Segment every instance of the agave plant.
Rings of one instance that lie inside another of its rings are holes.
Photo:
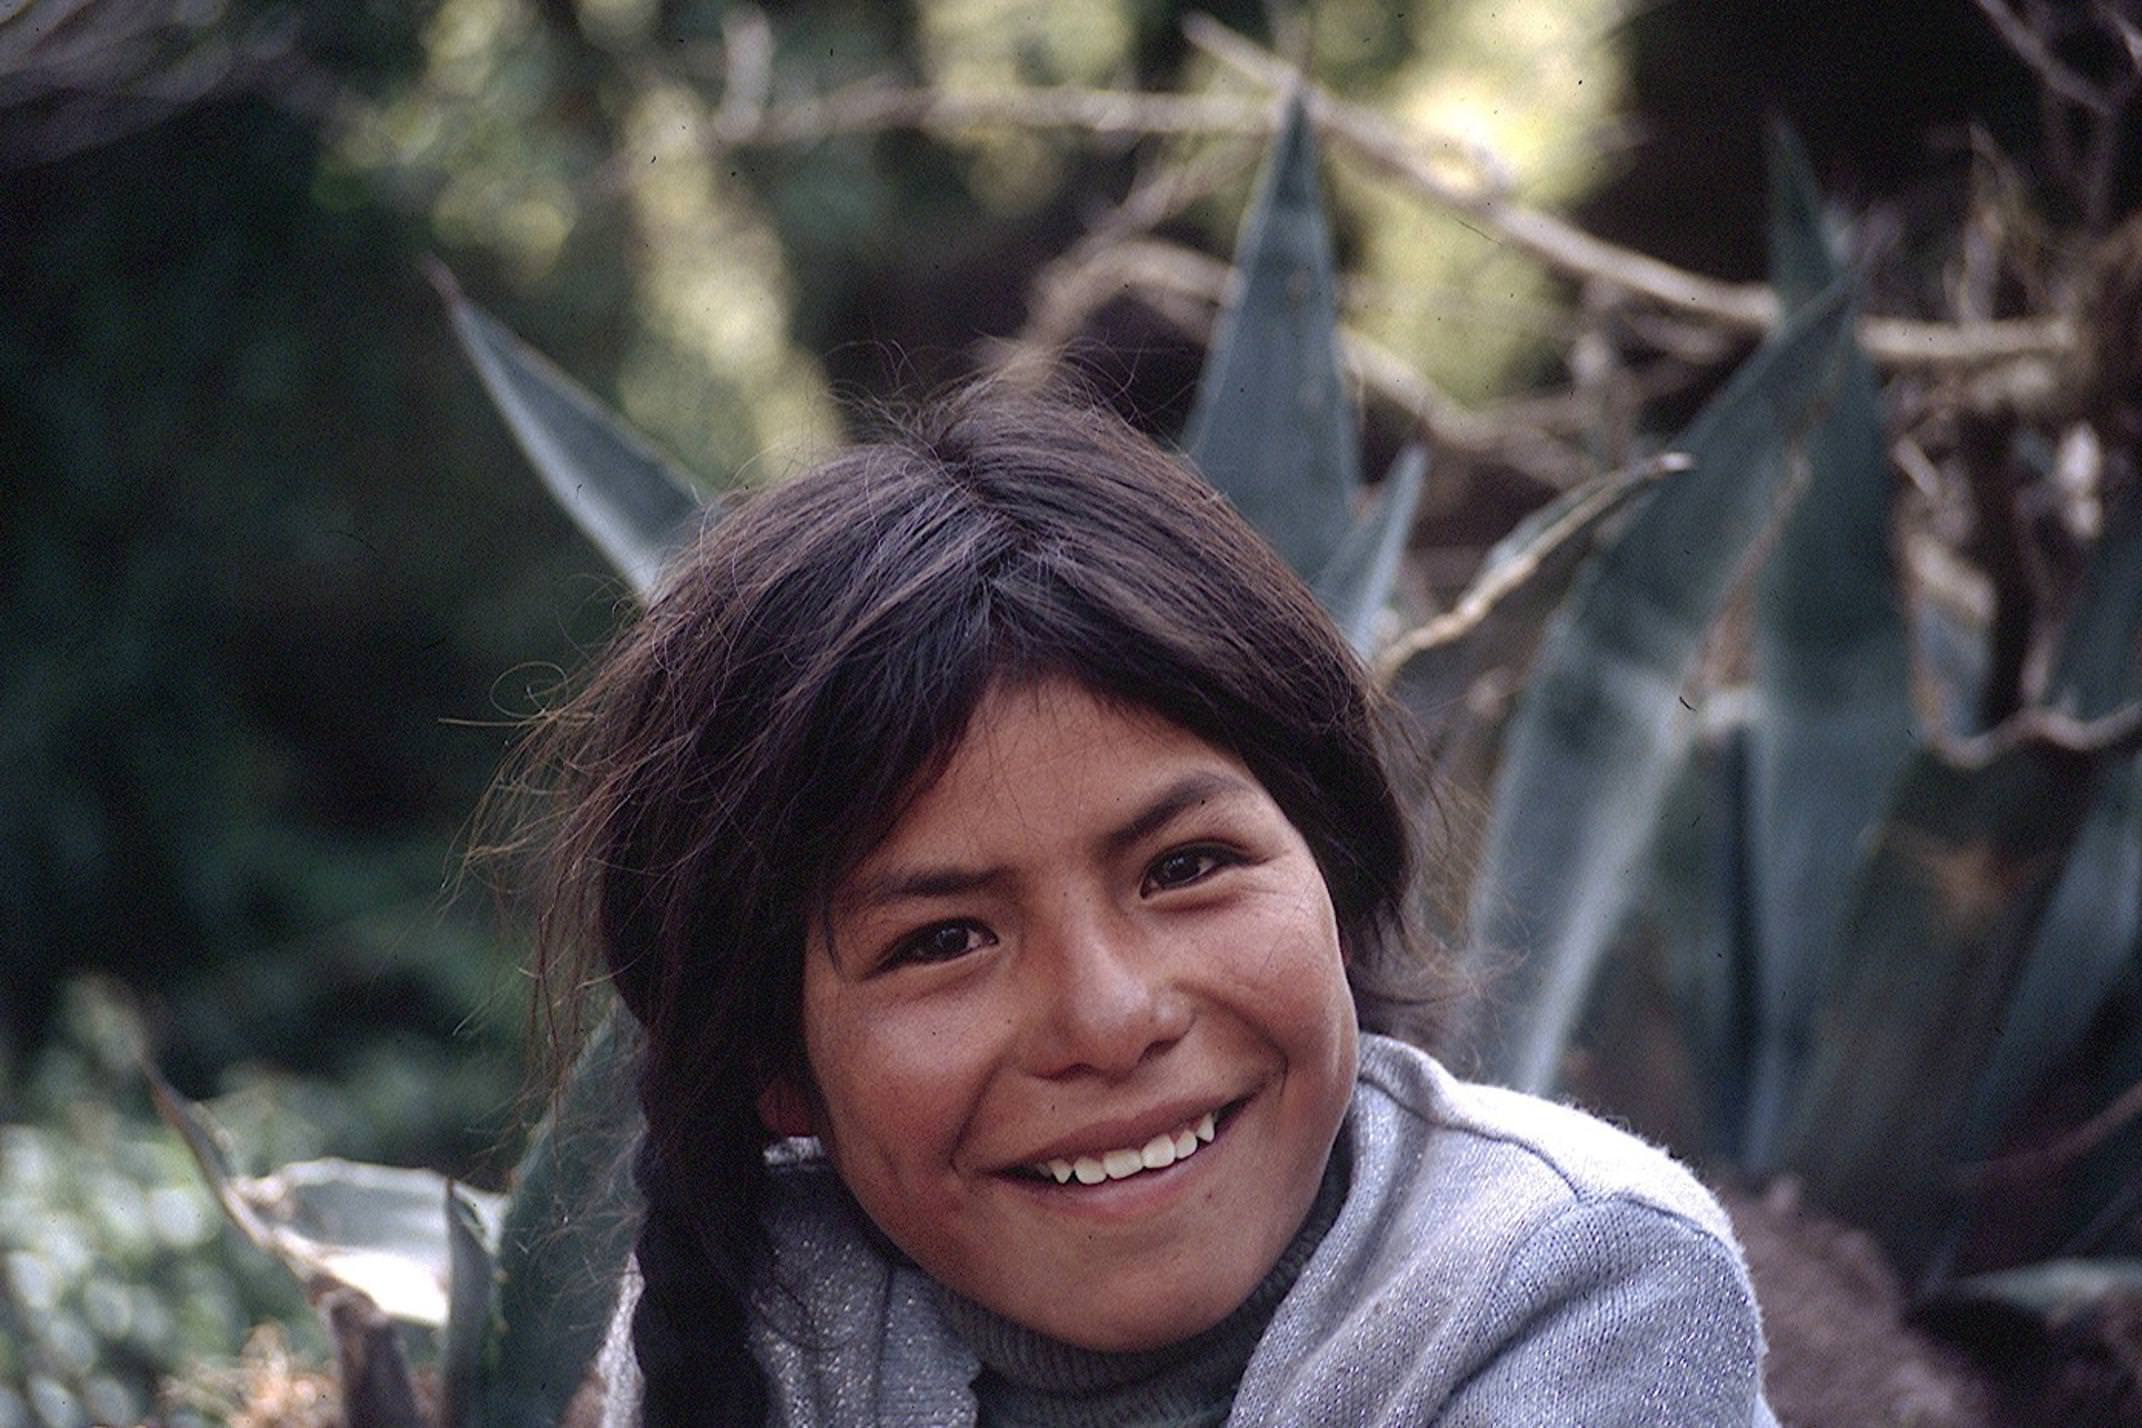
[[[601,1342],[636,1219],[621,1176],[638,1126],[631,1074],[635,1041],[628,1018],[611,1016],[590,1036],[549,1115],[536,1127],[506,1195],[485,1194],[422,1170],[325,1160],[297,1163],[257,1177],[237,1174],[222,1132],[146,1067],[159,1111],[185,1142],[224,1213],[248,1240],[290,1268],[325,1319],[336,1343],[347,1420],[356,1428],[547,1428],[560,1422]],[[427,1412],[410,1375],[396,1323],[432,1331],[438,1348],[438,1381]]]
[[[1972,661],[1930,657],[1930,639],[1969,649],[1971,634],[1909,618],[1890,555],[1890,483],[1875,374],[1855,345],[1853,287],[1832,258],[1807,165],[1784,133],[1773,142],[1773,276],[1787,316],[1685,430],[1637,468],[1600,474],[1538,510],[1493,549],[1451,610],[1394,637],[1388,612],[1429,458],[1416,444],[1372,490],[1363,480],[1358,424],[1337,350],[1334,266],[1311,124],[1291,99],[1237,243],[1238,295],[1220,324],[1184,440],[1185,450],[1307,580],[1397,698],[1445,730],[1484,674],[1525,672],[1508,721],[1435,744],[1494,765],[1493,796],[1462,944],[1492,989],[1468,1027],[1477,1070],[1530,1091],[1556,1091],[1580,1041],[1611,1052],[1632,1034],[1600,1016],[1650,959],[1689,1099],[1681,1150],[1761,1176],[1789,1170],[1927,1283],[1939,1282],[1970,1208],[1958,1170],[1991,1152],[2021,1105],[2109,1015],[2116,1045],[2096,1058],[2100,1105],[2142,1076],[2142,1021],[2117,1000],[2135,995],[2142,859],[2132,752],[2142,741],[2133,647],[2142,618],[2142,513],[2116,513],[2060,647],[2045,701],[1995,728],[1959,736],[1917,713],[1914,687]],[[429,1198],[437,1214],[395,1250],[426,1267],[443,1336],[442,1417],[446,1423],[555,1422],[588,1364],[631,1219],[559,1212],[594,1204],[631,1133],[628,1033],[614,1013],[570,1079],[565,1106],[602,1109],[581,1132],[540,1134],[503,1206],[423,1176],[377,1187],[382,1225],[394,1196]],[[646,440],[456,290],[438,273],[455,329],[532,465],[606,558],[644,599],[691,524],[721,517]],[[2135,1214],[2142,1136],[2131,1128],[2077,1161],[2071,1244]],[[2027,1265],[1951,1287],[2041,1311],[2135,1275],[2127,1261]],[[1694,671],[1730,597],[1752,574],[1752,681],[1743,689],[1702,689]],[[286,1225],[251,1232],[311,1281],[363,1288]],[[259,1197],[204,1148],[203,1165],[242,1225]]]
[[[2053,1076],[2083,1074],[2086,1111],[2102,1112],[2142,1079],[2142,1020],[2135,1015],[2142,838],[2135,807],[2136,639],[2142,620],[2142,514],[2116,503],[2054,653],[2043,699],[1986,730],[1958,734],[1915,709],[1915,685],[1936,709],[1975,706],[1976,689],[1937,686],[1986,662],[1942,660],[1928,641],[1958,634],[1911,620],[1890,554],[1892,486],[1873,371],[1849,340],[1849,300],[1825,241],[1812,177],[1793,139],[1773,134],[1773,280],[1790,317],[1676,445],[1694,465],[1659,489],[1584,570],[1553,619],[1505,737],[1486,857],[1472,894],[1473,954],[1517,959],[1480,1041],[1490,1072],[1528,1090],[1552,1090],[1581,1037],[1609,1056],[1637,1054],[1628,1028],[1597,1024],[1602,982],[1628,976],[1632,940],[1657,943],[1697,1133],[1683,1149],[1759,1177],[1790,1171],[1823,1205],[1874,1232],[1897,1265],[1929,1293],[2011,1295],[2019,1306],[2137,1278],[2134,1267],[2050,1265],[1952,1284],[1969,1219],[2002,1185],[1978,1167]],[[2064,1256],[2112,1246],[2142,1205],[2142,1133],[2101,1118],[2092,1154],[2040,1166],[2060,1193],[2034,1238]],[[1694,661],[1723,601],[1768,528],[1780,490],[1791,500],[1753,582],[1750,682],[1732,690],[1694,689]],[[1817,422],[1807,402],[1842,354]]]

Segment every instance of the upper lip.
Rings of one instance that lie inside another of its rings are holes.
[[[1140,1147],[1161,1134],[1173,1133],[1195,1122],[1206,1113],[1218,1111],[1238,1098],[1221,1093],[1192,1095],[1171,1099],[1137,1115],[1091,1121],[1011,1161],[1004,1169],[1030,1166],[1056,1159],[1072,1160],[1082,1156],[1098,1157],[1111,1150]]]

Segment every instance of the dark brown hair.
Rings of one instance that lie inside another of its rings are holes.
[[[1306,839],[1329,887],[1363,1026],[1402,1033],[1426,986],[1404,928],[1413,868],[1407,818],[1386,767],[1379,696],[1307,590],[1217,492],[1103,410],[983,388],[940,403],[887,440],[856,447],[744,503],[681,556],[643,619],[623,636],[581,695],[551,719],[551,755],[566,774],[540,939],[552,972],[569,948],[590,948],[646,1035],[640,1092],[648,1130],[635,1170],[647,1207],[637,1251],[644,1286],[633,1324],[648,1424],[762,1421],[766,1390],[745,1343],[745,1295],[765,1177],[756,1098],[775,1075],[803,1077],[799,1001],[806,924],[834,883],[890,829],[908,799],[944,766],[990,688],[1055,675],[1156,713],[1243,759]]]

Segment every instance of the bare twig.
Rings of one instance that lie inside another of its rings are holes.
[[[1987,17],[2008,47],[2035,72],[2048,88],[2074,103],[2107,118],[2114,111],[2109,98],[2054,55],[2042,36],[2009,8],[2004,0],[1973,0],[1977,7]]]
[[[2105,0],[2094,0],[2094,9],[2100,19],[2118,37],[2135,73],[2142,76],[2142,27],[2121,13]]]
[[[1323,129],[1364,161],[1398,179],[1433,202],[1478,223],[1490,237],[1513,246],[1555,270],[1579,278],[1604,280],[1669,308],[1737,330],[1761,333],[1779,321],[1778,301],[1767,286],[1721,282],[1601,240],[1554,215],[1519,204],[1494,187],[1454,183],[1423,152],[1415,139],[1374,113],[1337,99],[1304,79],[1275,56],[1207,17],[1193,14],[1183,22],[1190,42],[1234,69],[1277,87],[1303,84],[1310,111]],[[1954,367],[2063,356],[2076,345],[2073,323],[2059,317],[1952,324],[1876,317],[1861,320],[1860,338],[1873,360],[1892,367]]]
[[[739,148],[808,144],[839,135],[900,128],[952,134],[987,127],[1060,128],[1121,137],[1166,134],[1266,134],[1274,127],[1270,105],[1267,101],[1222,95],[1178,95],[1067,87],[1049,87],[966,93],[865,83],[813,99],[769,109],[731,111],[725,102],[714,135],[720,144]]]
[[[2130,1123],[2142,1118],[2142,1082],[2130,1087],[2099,1112],[2048,1145],[1982,1162],[1964,1169],[1968,1181],[1976,1186],[2027,1181],[2054,1172],[2098,1147]]]
[[[1140,175],[1122,202],[1092,224],[1085,238],[1044,266],[1031,285],[1030,314],[1019,335],[1007,345],[1006,357],[1052,356],[1070,342],[1085,319],[1108,299],[1109,293],[1096,285],[1095,274],[1104,269],[1111,249],[1145,237],[1158,226],[1239,173],[1250,157],[1231,145],[1209,146],[1186,162],[1158,162]],[[1206,324],[1185,320],[1190,312],[1175,294],[1163,299],[1171,308],[1162,314],[1204,341]],[[1143,295],[1150,300],[1164,290],[1149,287]]]
[[[1504,466],[1550,489],[1563,489],[1592,472],[1584,456],[1542,431],[1496,414],[1468,410],[1394,352],[1344,326],[1339,333],[1341,355],[1363,386],[1413,416],[1440,450]],[[1029,349],[1049,350],[1067,341],[1085,315],[1115,296],[1135,292],[1143,301],[1156,294],[1193,300],[1209,311],[1228,301],[1233,274],[1227,263],[1179,245],[1149,239],[1120,241],[1091,250],[1083,264],[1064,268],[1038,288]],[[1153,305],[1165,317],[1180,311],[1164,301]]]
[[[763,121],[771,86],[774,39],[770,23],[761,8],[746,5],[727,7],[721,15],[723,76],[721,104],[715,121],[718,132],[748,131]]]

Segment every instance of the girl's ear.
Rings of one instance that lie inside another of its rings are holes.
[[[805,1137],[816,1132],[809,1098],[790,1076],[782,1075],[775,1078],[761,1091],[757,1103],[759,1119],[768,1132],[778,1137]]]

